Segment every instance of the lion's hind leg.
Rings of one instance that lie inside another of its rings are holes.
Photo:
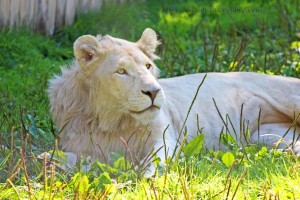
[[[292,149],[299,158],[300,154],[300,126],[298,125],[293,126],[292,127],[290,123],[270,123],[268,124],[261,124],[259,128],[251,135],[251,141],[254,143],[261,143],[265,144],[270,148],[276,148],[290,150]]]

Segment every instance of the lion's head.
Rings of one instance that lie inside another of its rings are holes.
[[[159,71],[153,61],[158,58],[154,53],[155,49],[159,43],[155,32],[151,29],[147,28],[143,33],[139,41],[135,43],[109,36],[99,37],[95,37],[90,35],[86,35],[78,38],[74,44],[74,51],[75,57],[81,69],[79,72],[84,79],[85,84],[92,95],[90,98],[92,101],[90,106],[95,106],[94,112],[102,112],[105,110],[107,116],[111,112],[115,114],[126,116],[130,115],[135,119],[144,124],[149,123],[158,113],[164,102],[164,94],[160,86],[157,81]]]

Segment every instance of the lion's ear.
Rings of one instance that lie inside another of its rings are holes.
[[[160,43],[157,39],[157,35],[154,30],[153,30],[150,28],[146,28],[143,33],[140,39],[137,43],[137,44],[142,51],[153,60],[158,58],[159,57],[154,54],[156,48]]]
[[[96,37],[89,35],[86,35],[79,37],[75,42],[73,46],[74,52],[75,57],[79,64],[83,69],[89,69],[95,66],[100,64],[101,58],[103,54],[103,51],[99,42],[96,38]]]

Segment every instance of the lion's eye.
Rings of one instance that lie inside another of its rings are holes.
[[[146,66],[147,69],[149,69],[153,66],[149,63],[147,63]]]
[[[116,72],[119,74],[127,74],[126,70],[123,68],[120,69]]]

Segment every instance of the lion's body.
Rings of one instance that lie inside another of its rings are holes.
[[[188,117],[186,126],[188,134],[193,138],[199,131],[205,134],[205,144],[210,148],[219,148],[219,141],[220,133],[229,133],[235,137],[237,141],[245,142],[244,134],[248,128],[253,135],[262,124],[274,124],[274,128],[278,124],[286,124],[286,131],[296,117],[300,110],[300,94],[295,94],[300,85],[299,79],[276,76],[271,76],[253,73],[247,73],[243,72],[239,73],[234,72],[232,73],[208,73],[207,77],[202,85],[195,101],[192,105],[192,101],[196,93],[197,88],[202,80],[205,74],[188,75],[180,77],[167,79],[163,79],[159,82],[165,92],[166,99],[165,105],[162,109],[165,114],[165,118],[170,120],[166,124],[170,124],[169,129],[176,134],[180,133],[189,108],[191,104],[192,108]],[[276,131],[269,134],[285,134]],[[262,132],[264,129],[260,127]],[[300,123],[300,118],[297,122]]]
[[[245,142],[245,133],[249,130],[253,141],[258,141],[258,134],[269,134],[284,135],[300,111],[300,79],[249,73],[209,73],[203,83],[195,100],[192,104],[198,88],[205,74],[188,75],[174,78],[157,80],[157,69],[152,61],[155,57],[154,51],[157,44],[155,32],[147,30],[136,44],[107,36],[98,40],[91,36],[84,36],[78,39],[74,45],[76,60],[69,69],[64,69],[62,75],[50,80],[49,94],[52,114],[55,122],[61,130],[61,142],[63,150],[83,155],[90,155],[95,159],[104,160],[109,159],[111,152],[122,151],[129,152],[133,159],[143,159],[151,149],[157,150],[164,145],[169,153],[173,151],[180,135],[183,125],[189,140],[202,132],[205,136],[205,145],[209,148],[219,149],[219,139],[220,133],[229,133],[235,137],[238,142]],[[292,132],[299,136],[299,128],[287,133],[287,141],[292,142]],[[299,143],[294,141],[296,154],[300,154]],[[275,141],[274,136],[265,141],[271,146]],[[165,152],[161,149],[158,153],[159,157],[165,158]],[[185,126],[183,124],[191,107]],[[294,128],[300,124],[299,118]]]

